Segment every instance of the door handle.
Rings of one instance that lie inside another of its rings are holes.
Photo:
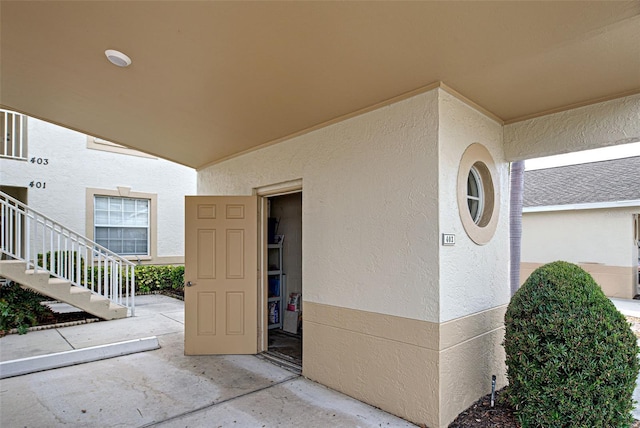
[[[188,287],[190,287],[196,285],[196,283],[192,283],[191,281],[187,281],[185,285]]]

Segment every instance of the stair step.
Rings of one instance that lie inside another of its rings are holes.
[[[25,272],[26,275],[38,275],[45,276],[48,278],[50,277],[50,273],[47,271],[39,268],[37,272],[35,269],[26,269]]]
[[[57,278],[52,278],[46,270],[41,269],[37,272],[33,269],[26,269],[27,265],[23,260],[0,260],[0,276],[5,277],[37,292],[67,303],[98,317],[109,320],[128,317],[128,308],[112,302],[106,297],[96,294],[84,287],[71,285],[68,280]]]
[[[26,262],[19,260],[12,259],[10,260],[2,260],[1,259],[0,264],[11,265],[22,264],[26,266]]]
[[[63,296],[68,295],[70,287],[69,281],[61,279],[55,278],[49,278],[47,285],[46,284],[47,289],[51,290],[51,293],[55,293],[57,298],[58,295]]]
[[[110,303],[109,308],[109,313],[111,317],[110,319],[118,319],[127,317],[128,313],[128,311],[127,307],[112,303]]]
[[[109,307],[110,301],[110,300],[103,296],[92,294],[90,297],[90,304],[96,306],[101,305],[107,308]]]

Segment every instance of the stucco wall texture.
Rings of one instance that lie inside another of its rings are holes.
[[[564,260],[577,264],[591,274],[607,296],[630,299],[638,293],[638,248],[634,239],[634,224],[633,215],[640,212],[640,205],[633,207],[607,208],[576,210],[532,212],[523,213],[522,257],[520,283],[524,282],[537,267],[556,260]]]
[[[444,91],[437,89],[310,133],[198,171],[198,194],[249,195],[254,188],[302,178],[304,198],[303,215],[303,268],[304,300],[313,302],[435,322],[447,321],[504,304],[508,301],[508,251],[507,224],[508,170],[501,148],[502,129],[500,125]],[[478,246],[467,237],[459,219],[456,192],[458,165],[466,147],[476,141],[486,145],[493,155],[499,174],[494,184],[500,191],[500,225],[495,237],[488,245]],[[440,245],[440,232],[456,233],[457,245],[443,249]]]
[[[504,357],[500,345],[503,332],[502,315],[509,296],[508,278],[507,199],[508,171],[502,151],[502,126],[443,90],[436,89],[201,170],[198,175],[198,194],[251,195],[255,188],[301,179],[303,188],[303,259],[304,375],[407,419],[430,426],[446,426],[457,414],[482,394],[494,373],[504,385]],[[468,238],[460,220],[457,199],[458,168],[464,150],[473,143],[483,143],[494,158],[497,174],[493,182],[499,193],[499,230],[487,245],[477,245]],[[441,247],[441,233],[456,233],[456,246]],[[402,397],[399,403],[389,397]]]
[[[303,180],[303,297],[306,301],[430,321],[439,321],[438,240],[438,91],[432,91],[221,163],[198,172],[198,194],[244,195],[251,194],[254,188],[297,179]]]
[[[506,125],[504,129],[504,144],[507,161],[523,160],[540,157],[573,152],[638,141],[640,141],[640,93],[630,96],[581,107]]]
[[[508,273],[509,255],[509,168],[502,151],[502,125],[487,117],[451,95],[443,91],[440,96],[439,113],[440,120],[439,131],[439,223],[441,233],[456,233],[456,246],[440,246],[440,323],[506,304],[510,298]],[[458,167],[465,149],[472,143],[480,143],[488,149],[495,164],[496,174],[493,178],[493,184],[498,193],[494,215],[498,215],[498,223],[494,237],[486,245],[477,245],[467,235],[463,227],[456,198]]]
[[[184,257],[184,195],[196,193],[196,170],[160,159],[126,155],[87,148],[87,135],[32,118],[28,118],[28,157],[47,159],[48,165],[0,158],[0,185],[28,188],[28,205],[74,231],[86,235],[85,188],[97,188],[115,191],[118,186],[130,187],[133,192],[154,193],[158,195],[158,224],[157,257]],[[45,188],[27,187],[33,181],[47,184]]]
[[[637,266],[638,260],[633,258],[637,253],[635,249],[633,226],[633,214],[640,212],[640,206],[636,207],[524,213],[521,258],[522,262],[547,263],[558,260],[562,260],[574,263],[597,263],[610,266],[627,267]]]

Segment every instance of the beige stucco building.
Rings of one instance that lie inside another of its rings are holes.
[[[197,177],[199,194],[249,195],[280,182],[285,190],[293,185],[302,191],[304,331],[303,375],[413,421],[427,421],[428,426],[445,426],[473,400],[486,392],[492,374],[497,374],[499,386],[505,383],[504,355],[501,347],[503,314],[509,300],[508,269],[508,166],[505,152],[516,151],[528,132],[540,128],[539,138],[550,142],[567,135],[565,128],[555,125],[587,113],[594,121],[580,125],[582,129],[606,129],[607,133],[625,132],[606,123],[621,123],[638,135],[636,118],[640,108],[640,97],[634,96],[506,126],[449,92],[445,86],[440,85],[423,93],[293,139],[202,169]],[[479,227],[470,221],[468,205],[457,200],[461,191],[465,195],[469,167],[480,159],[490,165],[495,194],[492,218],[496,231],[478,239],[477,232],[486,233],[490,226]],[[469,164],[464,152],[476,143],[485,147],[491,156],[489,162],[478,153]],[[455,234],[455,246],[443,245],[444,234]],[[575,135],[572,141],[588,142]]]
[[[578,264],[590,273],[608,296],[629,299],[638,294],[638,282],[639,244],[638,217],[640,213],[640,156],[605,161],[530,171],[525,172],[521,281],[526,280],[533,270],[543,264],[557,260],[563,260]]]
[[[250,288],[227,293],[220,300],[239,309],[229,313],[210,291],[206,307],[219,312],[217,319],[186,301],[187,318],[205,319],[208,337],[250,331],[248,354],[265,350],[267,324],[264,255],[267,198],[301,191],[301,269],[304,376],[416,423],[443,428],[475,400],[490,391],[492,374],[504,386],[503,315],[509,300],[509,162],[640,140],[640,5],[639,1],[574,3],[412,2],[341,3],[106,2],[2,2],[2,86],[0,105],[194,167],[198,171],[197,192],[203,199],[209,195],[248,197],[248,205],[230,203],[223,209],[208,201],[194,212],[197,219],[247,219],[256,204],[260,210],[245,241],[245,228],[218,233],[193,226],[194,236],[221,237],[221,246],[194,247],[193,261],[186,258],[185,280],[194,282],[188,294],[202,286],[190,269],[206,251],[229,248],[229,242],[251,255],[202,272],[210,277],[232,276],[250,281]],[[132,65],[118,69],[107,62],[102,51],[116,47],[130,54]],[[51,43],[67,46],[78,57],[62,58]],[[55,109],[48,102],[55,94],[61,98]],[[87,28],[87,37],[77,37],[77,28]],[[236,316],[232,329],[223,322]]]
[[[148,264],[184,264],[184,217],[183,196],[196,193],[196,173],[194,169],[136,151],[37,119],[0,111],[0,128],[4,129],[5,119],[9,124],[14,118],[24,126],[24,134],[20,136],[21,150],[5,153],[5,147],[0,147],[0,190],[75,232],[95,240],[137,263]],[[96,216],[96,204],[111,201],[110,216],[115,217],[114,206],[121,210],[123,200],[134,201],[145,205],[135,214],[143,220],[137,224],[137,248],[124,248],[122,244],[126,239],[121,236],[117,239],[103,239],[95,234],[96,228],[111,229],[111,235],[124,229],[125,224],[113,220],[109,223]],[[37,249],[43,245],[34,243]]]

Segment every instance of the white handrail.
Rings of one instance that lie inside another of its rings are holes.
[[[47,271],[53,276],[70,281],[72,285],[83,287],[131,310],[131,316],[135,316],[135,264],[91,240],[69,229],[4,193],[0,191],[0,248],[1,252],[27,263],[27,268],[37,272],[41,270]]]
[[[25,124],[27,116],[4,109],[0,109],[0,132],[2,135],[2,144],[0,144],[0,157],[27,160],[27,147],[26,128]]]

